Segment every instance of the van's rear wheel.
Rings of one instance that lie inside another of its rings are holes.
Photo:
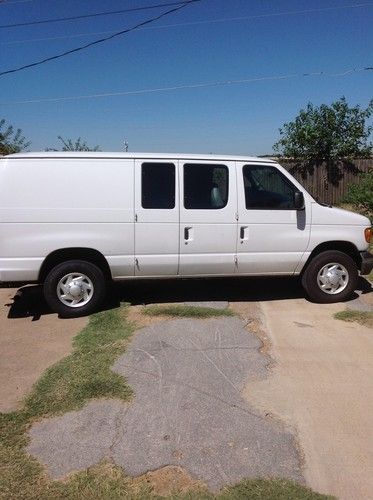
[[[356,264],[351,257],[339,251],[325,251],[314,257],[308,265],[302,277],[302,285],[310,299],[316,302],[323,303],[333,303],[343,301],[350,297],[356,288],[358,279],[358,270]]]
[[[50,271],[45,280],[43,289],[45,298],[51,309],[63,317],[75,317],[87,315],[95,312],[105,297],[106,285],[105,278],[100,268],[89,262],[78,260],[71,260],[60,264],[55,267]]]

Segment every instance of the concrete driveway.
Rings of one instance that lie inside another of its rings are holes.
[[[266,332],[270,346],[269,352],[274,361],[268,377],[259,381],[248,382],[244,391],[245,398],[264,414],[270,411],[296,432],[304,458],[304,474],[307,484],[317,491],[334,495],[340,499],[373,499],[373,330],[358,324],[333,319],[333,314],[344,309],[345,305],[337,304],[320,306],[301,299],[262,302],[261,307]],[[351,303],[346,306],[373,311],[372,293],[359,303]]]

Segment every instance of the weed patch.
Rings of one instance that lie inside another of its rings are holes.
[[[340,320],[351,322],[356,322],[360,324],[368,327],[373,329],[373,312],[365,312],[361,311],[345,310],[334,314],[334,318]]]
[[[195,318],[206,318],[226,316],[234,316],[234,312],[229,309],[218,309],[205,307],[201,307],[186,305],[178,305],[162,306],[154,305],[152,306],[148,306],[143,309],[143,313],[147,315],[154,316],[188,317]]]

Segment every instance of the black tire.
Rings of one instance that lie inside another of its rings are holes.
[[[106,283],[104,275],[100,268],[90,262],[79,260],[69,260],[54,267],[48,274],[44,282],[43,291],[46,301],[51,309],[62,317],[69,318],[84,316],[88,315],[96,311],[104,299],[106,292]],[[63,277],[70,273],[75,273],[84,274],[90,280],[93,285],[93,290],[88,302],[81,306],[72,307],[63,303],[59,297],[57,291],[58,284]]]
[[[302,276],[302,285],[305,290],[307,295],[312,301],[320,303],[334,303],[344,301],[352,295],[357,286],[358,278],[358,271],[357,266],[353,259],[345,253],[338,251],[325,251],[315,256],[308,264]],[[318,273],[326,264],[336,263],[341,265],[347,270],[348,276],[347,286],[339,292],[333,294],[327,293],[321,289],[318,283]]]

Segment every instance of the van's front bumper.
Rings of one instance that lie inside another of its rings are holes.
[[[373,254],[369,252],[365,251],[364,252],[360,252],[361,258],[361,266],[360,270],[362,275],[367,275],[372,271],[373,267]]]

